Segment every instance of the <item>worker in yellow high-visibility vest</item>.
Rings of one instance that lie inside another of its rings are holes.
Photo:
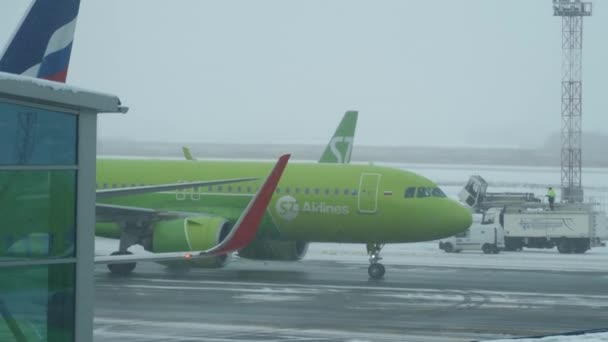
[[[549,206],[552,211],[554,209],[554,205],[556,194],[555,190],[550,187],[549,186],[548,191],[546,197],[548,198]]]

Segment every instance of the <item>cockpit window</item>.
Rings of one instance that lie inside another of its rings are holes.
[[[430,189],[425,187],[418,187],[417,190],[417,197],[420,198],[429,197],[430,195]]]
[[[432,188],[431,192],[433,197],[447,197],[443,191],[439,188]]]
[[[416,192],[416,188],[414,187],[409,187],[405,190],[404,197],[407,198],[412,198],[414,197]]]

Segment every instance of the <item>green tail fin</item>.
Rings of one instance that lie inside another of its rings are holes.
[[[350,163],[353,144],[358,115],[358,111],[347,111],[327,146],[318,163],[332,163],[345,164]]]
[[[184,146],[185,147],[182,147],[184,158],[187,160],[195,160],[191,154],[189,148]]]

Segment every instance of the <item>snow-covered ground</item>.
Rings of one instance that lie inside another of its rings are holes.
[[[502,252],[496,255],[473,251],[457,253],[446,253],[439,249],[437,243],[433,242],[386,245],[382,251],[383,262],[386,266],[395,265],[403,265],[437,267],[456,267],[498,269],[541,270],[581,272],[603,272],[608,270],[608,247],[602,247],[594,248],[584,254],[559,254],[556,249],[546,250],[525,249],[521,252]],[[368,258],[364,244],[312,243],[304,260],[334,261],[355,264],[368,264]],[[96,255],[108,255],[117,249],[117,240],[103,238],[96,238]],[[146,253],[140,246],[134,246],[129,249],[135,254]]]
[[[525,249],[521,252],[502,252],[498,254],[484,254],[480,251],[476,252],[446,253],[438,248],[438,243],[432,242],[386,245],[381,254],[384,265],[403,265],[439,267],[456,267],[502,269],[572,271],[581,272],[586,271],[595,272],[608,270],[608,247],[593,248],[585,254],[559,254],[556,249],[546,250]],[[352,244],[316,243],[310,245],[306,259],[311,260],[328,260],[361,264],[368,262],[365,246]]]
[[[536,339],[537,338],[529,339],[517,339],[518,342],[582,342],[608,342],[608,333],[603,332],[601,333],[593,333],[580,335],[570,336],[553,336]],[[491,340],[491,342],[505,342],[514,341],[511,339]]]

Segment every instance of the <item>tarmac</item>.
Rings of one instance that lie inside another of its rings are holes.
[[[152,263],[140,263],[132,275],[127,277],[113,277],[104,266],[96,266],[95,341],[413,341],[469,341],[544,334],[608,327],[608,273],[599,269],[578,271],[571,269],[564,271],[553,268],[517,269],[451,265],[447,266],[420,265],[387,263],[387,273],[383,281],[370,280],[367,274],[367,260],[332,260],[331,255],[320,261],[318,252],[315,257],[297,262],[270,262],[246,260],[235,257],[227,267],[220,269],[195,269],[181,273],[170,272],[163,266]],[[534,265],[534,258],[550,258],[546,253],[531,253],[528,261]],[[470,254],[464,258],[485,257]]]

